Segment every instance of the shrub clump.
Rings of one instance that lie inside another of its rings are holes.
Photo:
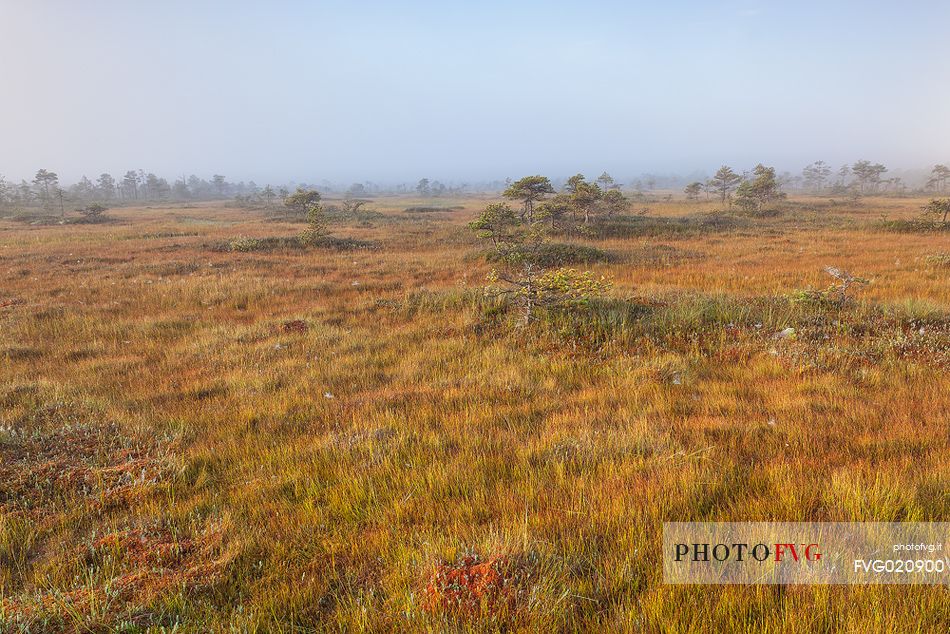
[[[778,211],[767,207],[771,204],[785,198],[785,194],[781,191],[776,175],[775,168],[758,164],[754,170],[752,179],[743,180],[736,191],[736,204],[746,212],[758,215],[778,215]]]
[[[943,232],[950,231],[950,199],[932,199],[928,204],[922,207],[922,214],[917,218],[906,220],[894,220],[890,221],[885,218],[880,221],[878,228],[888,231],[908,233],[937,232]]]
[[[825,307],[840,308],[853,302],[853,298],[851,294],[852,289],[870,284],[868,280],[854,276],[847,272],[834,267],[825,267],[824,271],[834,278],[837,282],[823,290],[807,289],[798,291],[790,295],[789,299],[793,303]]]
[[[107,208],[100,204],[91,204],[78,210],[82,218],[76,222],[91,224],[103,222],[108,220],[108,217],[104,215]]]
[[[325,209],[319,202],[320,197],[317,192],[309,190],[299,190],[285,201],[286,206],[297,211],[303,205],[306,211],[307,227],[296,237],[240,238],[229,242],[223,250],[234,252],[247,252],[270,251],[280,249],[302,249],[310,247],[318,247],[339,250],[350,250],[376,247],[377,243],[350,238],[339,238],[328,234]]]
[[[267,252],[281,250],[301,250],[313,247],[344,251],[364,249],[375,249],[379,247],[378,242],[325,235],[323,236],[315,236],[306,240],[301,236],[292,236],[257,238],[243,237],[220,244],[212,249],[216,251],[249,253],[254,252]]]
[[[293,193],[284,198],[284,206],[293,214],[301,217],[309,215],[310,208],[314,205],[319,205],[321,198],[319,191],[299,188]]]
[[[950,224],[937,224],[926,218],[917,218],[913,219],[890,220],[884,219],[876,224],[875,228],[884,231],[898,233],[931,233],[950,232]]]
[[[271,251],[281,249],[296,249],[303,248],[297,237],[271,237],[263,238],[241,237],[227,243],[225,251],[246,253],[251,252]]]
[[[720,212],[684,217],[667,218],[642,215],[632,216],[615,216],[583,228],[582,234],[587,237],[598,239],[648,237],[672,239],[673,238],[730,232],[750,226],[750,219]]]
[[[948,220],[950,217],[950,199],[932,199],[928,204],[923,207],[924,216],[925,218],[942,227],[949,227]]]
[[[546,267],[556,267],[583,264],[607,263],[615,259],[611,254],[601,249],[586,245],[562,243],[542,243],[538,248],[535,254],[535,261],[538,265]],[[488,262],[498,262],[502,260],[502,255],[495,251],[491,251],[487,256]]]
[[[449,212],[463,210],[464,206],[410,206],[405,209],[405,212],[414,213],[430,213]]]

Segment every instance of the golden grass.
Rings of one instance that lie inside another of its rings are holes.
[[[614,279],[613,303],[595,306],[601,320],[581,315],[519,331],[489,318],[473,293],[489,269],[465,224],[486,202],[392,198],[371,205],[384,216],[330,227],[339,235],[379,241],[379,250],[223,253],[212,245],[239,236],[292,235],[301,227],[218,205],[114,209],[107,225],[32,226],[0,220],[0,475],[0,631],[134,631],[178,625],[178,631],[475,630],[573,631],[948,631],[950,618],[946,587],[664,587],[657,553],[663,520],[947,521],[950,507],[950,276],[935,256],[948,252],[947,234],[882,233],[872,226],[881,217],[910,218],[923,201],[878,199],[855,206],[803,198],[780,217],[755,219],[734,230],[588,241],[618,258],[591,268]],[[517,605],[460,614],[425,600],[434,572],[471,554],[520,562]],[[791,305],[783,298],[799,289],[827,287],[826,264],[872,279],[854,306],[839,312]],[[647,203],[649,216],[696,218],[716,204]],[[410,214],[406,206],[464,204],[462,211]],[[800,331],[796,340],[774,340],[773,333],[788,325]],[[280,327],[292,319],[306,322],[306,329]]]

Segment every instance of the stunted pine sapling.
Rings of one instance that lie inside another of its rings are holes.
[[[507,203],[490,203],[478,218],[470,223],[470,227],[479,238],[489,240],[499,253],[510,245],[519,245],[522,241],[516,234],[523,228],[518,217]]]
[[[304,216],[308,214],[312,205],[319,205],[321,198],[319,191],[298,188],[295,192],[284,197],[284,205],[295,214],[299,216]]]
[[[97,203],[95,204],[91,204],[82,209],[79,210],[82,215],[89,221],[97,221],[101,219],[107,207]]]
[[[510,297],[522,312],[522,322],[528,325],[535,317],[535,313],[538,308],[560,308],[584,306],[594,297],[602,295],[610,289],[610,282],[603,278],[596,278],[591,271],[580,272],[571,268],[562,268],[547,270],[526,262],[523,267],[513,275],[493,270],[488,279],[492,284],[505,283],[504,287],[493,286],[485,290],[490,294]]]
[[[684,192],[688,201],[694,201],[698,199],[700,194],[703,192],[703,183],[697,181],[689,184],[684,188]]]
[[[480,238],[491,241],[500,267],[492,270],[488,277],[489,285],[485,290],[486,295],[506,298],[520,309],[522,323],[526,325],[535,319],[537,309],[584,305],[592,298],[609,291],[610,283],[602,278],[597,278],[589,271],[581,272],[566,268],[547,269],[542,265],[541,251],[546,242],[546,230],[543,219],[537,218],[532,222],[523,221],[506,203],[492,203],[470,226]]]
[[[312,245],[320,241],[320,239],[326,236],[328,232],[325,220],[325,212],[323,206],[315,202],[307,205],[307,227],[302,233],[300,238],[301,242],[308,245]]]
[[[853,301],[849,293],[854,286],[864,286],[870,283],[868,280],[854,276],[847,272],[835,267],[828,266],[824,268],[825,272],[837,280],[837,284],[833,284],[825,293],[838,307],[843,306]]]
[[[362,207],[370,202],[370,200],[350,198],[345,198],[342,204],[342,209],[344,213],[354,215],[358,213]]]
[[[852,291],[855,287],[863,286],[869,284],[868,280],[853,275],[836,267],[828,266],[822,269],[838,282],[823,290],[808,289],[799,291],[789,297],[793,303],[810,304],[820,306],[828,306],[840,309],[853,302]]]
[[[934,222],[943,225],[947,225],[950,214],[950,199],[932,199],[928,204],[923,207],[925,217],[932,218]]]
[[[780,186],[774,168],[758,164],[753,171],[754,178],[742,181],[736,191],[736,202],[739,207],[747,211],[760,211],[770,202],[784,198],[785,194],[781,192]]]

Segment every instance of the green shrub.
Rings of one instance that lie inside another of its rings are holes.
[[[937,233],[946,232],[950,233],[950,224],[937,224],[925,218],[916,218],[918,219],[900,220],[889,220],[885,219],[880,221],[874,225],[876,229],[889,232],[902,233]]]
[[[275,237],[257,238],[243,237],[230,241],[227,245],[226,250],[234,252],[264,252],[285,249],[301,249],[305,246],[297,236],[292,237]]]
[[[375,249],[380,246],[377,242],[323,235],[308,237],[297,236],[256,238],[242,237],[218,246],[212,250],[236,252],[266,252],[278,250],[300,250],[312,247],[332,249],[341,251],[363,249]]]
[[[603,219],[584,228],[581,234],[592,239],[647,237],[670,238],[730,232],[751,225],[751,220],[719,212],[694,216],[666,218],[646,216],[616,216]]]
[[[328,234],[323,206],[318,203],[312,203],[307,206],[307,220],[308,226],[302,233],[299,240],[306,245],[317,245]]]
[[[809,289],[796,290],[786,296],[791,304],[813,307],[821,307],[823,308],[836,306],[836,302],[832,294],[832,289]]]
[[[428,213],[449,212],[463,210],[465,206],[410,206],[405,209],[405,212],[414,213]]]
[[[846,271],[830,266],[824,268],[825,272],[835,279],[836,283],[823,290],[804,289],[796,292],[789,296],[791,303],[805,304],[823,307],[831,307],[840,308],[855,301],[852,295],[853,290],[865,286],[871,282],[866,279],[852,275]]]
[[[535,254],[535,264],[544,267],[555,267],[584,264],[604,263],[613,261],[615,258],[608,252],[588,245],[564,243],[544,243],[539,246]],[[499,262],[503,257],[496,252],[490,252],[487,256],[488,262]]]

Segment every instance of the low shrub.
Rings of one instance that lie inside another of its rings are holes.
[[[783,216],[785,212],[781,209],[772,207],[773,208],[753,209],[746,209],[740,212],[742,216],[759,219],[764,218],[774,218]]]
[[[591,225],[580,227],[580,234],[595,239],[647,237],[670,238],[686,236],[728,232],[749,226],[751,222],[749,219],[719,212],[683,217],[666,218],[646,216],[615,216],[603,219]]]
[[[101,220],[104,213],[107,209],[106,207],[100,204],[91,204],[83,208],[78,210],[79,212],[87,222],[97,222]]]
[[[533,255],[536,259],[536,264],[542,267],[556,267],[582,264],[587,265],[598,263],[607,263],[615,260],[614,256],[608,252],[598,248],[582,244],[560,243],[546,243],[539,246],[537,252]],[[502,260],[502,256],[498,252],[494,251],[489,253],[486,257],[489,262],[498,262]]]
[[[303,248],[303,245],[297,237],[286,238],[282,237],[255,238],[246,237],[241,237],[228,243],[228,250],[234,252],[251,252],[270,251],[280,249],[298,249]]]
[[[339,222],[355,221],[358,222],[367,222],[386,218],[386,215],[374,209],[368,209],[361,206],[347,205],[347,201],[344,201],[342,206],[333,204],[328,204],[324,206],[325,216],[328,221]]]
[[[449,212],[463,210],[465,206],[438,206],[435,205],[431,206],[411,206],[406,208],[404,212],[415,213],[432,213]]]
[[[16,210],[5,217],[10,220],[19,223],[28,224],[34,226],[46,226],[67,224],[67,220],[59,215],[53,215],[42,211],[24,210]]]
[[[787,295],[787,298],[791,304],[821,308],[831,308],[837,306],[837,302],[832,289],[813,289],[810,288],[797,290]]]
[[[281,250],[302,250],[310,248],[322,248],[342,251],[379,248],[379,244],[374,241],[369,241],[352,238],[344,238],[333,236],[317,236],[310,239],[305,239],[299,236],[291,236],[287,237],[275,237],[257,238],[243,237],[213,246],[212,250],[218,251],[247,253],[252,252],[265,252]]]
[[[840,308],[854,301],[851,292],[855,289],[869,284],[868,280],[854,276],[847,272],[837,268],[828,266],[823,270],[835,279],[836,283],[823,290],[806,289],[798,291],[789,296],[791,303],[806,304],[822,307]]]
[[[873,225],[873,228],[882,231],[898,233],[950,233],[950,223],[944,224],[934,222],[928,218],[923,217],[921,218],[893,220],[883,219]]]
[[[375,241],[362,240],[354,238],[349,238],[333,236],[323,236],[309,243],[309,246],[321,248],[327,248],[342,251],[366,249],[378,249],[380,245]]]

